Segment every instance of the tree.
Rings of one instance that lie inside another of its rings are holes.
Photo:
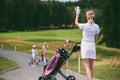
[[[113,47],[120,48],[120,25],[119,21],[120,15],[120,1],[118,0],[102,0],[102,3],[105,3],[101,5],[101,10],[102,18],[101,16],[102,31],[103,35],[102,42],[105,42],[108,47]]]
[[[0,0],[0,31],[1,31],[5,30],[5,26],[6,14],[7,13],[6,10],[6,0]]]

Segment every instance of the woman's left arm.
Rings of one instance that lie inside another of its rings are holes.
[[[95,43],[98,39],[98,34],[95,34]]]

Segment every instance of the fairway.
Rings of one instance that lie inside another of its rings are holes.
[[[80,41],[82,36],[81,35],[81,30],[79,29],[69,29],[63,30],[65,29],[61,30],[47,30],[43,31],[29,32],[17,32],[5,33],[1,33],[0,35],[0,39],[12,39],[21,40],[35,42],[42,42],[46,41],[46,42],[61,41],[65,41],[67,39],[71,39],[73,41]]]

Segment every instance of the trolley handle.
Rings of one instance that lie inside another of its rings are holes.
[[[81,48],[81,47],[77,45],[82,43],[80,42],[78,42],[74,44],[72,51],[72,53],[75,52],[79,51]]]

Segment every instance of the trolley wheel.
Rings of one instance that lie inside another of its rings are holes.
[[[56,77],[52,77],[52,79],[50,80],[57,80]]]
[[[73,75],[69,75],[71,76],[68,76],[66,80],[76,80],[76,79]]]
[[[39,65],[38,61],[36,64]]]
[[[30,67],[31,64],[32,63],[28,63]]]
[[[55,76],[50,76],[49,75],[48,80],[57,80]]]
[[[39,80],[45,80],[45,78],[41,76],[40,75]]]

